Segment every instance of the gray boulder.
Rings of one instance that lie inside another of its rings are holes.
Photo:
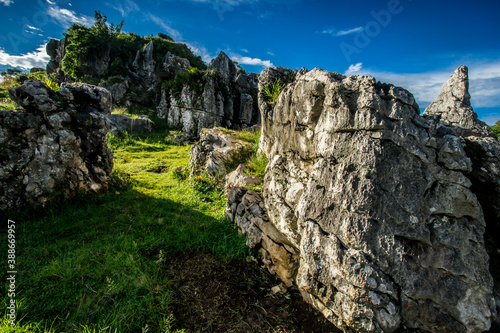
[[[191,175],[195,175],[202,171],[204,171],[218,179],[222,179],[227,175],[226,164],[228,163],[242,159],[243,156],[248,153],[251,148],[251,144],[247,142],[240,140],[218,128],[211,129],[203,129],[200,139],[192,148],[190,152],[191,156],[189,166],[191,170]]]
[[[167,71],[171,76],[175,75],[175,73],[180,72],[186,71],[191,68],[189,60],[181,57],[176,56],[168,52],[165,56],[162,64],[163,70]]]
[[[70,86],[62,86],[57,96],[64,104],[55,101],[51,95],[41,93],[46,90],[41,82],[27,81],[20,87],[14,89],[11,93],[18,103],[26,105],[25,110],[11,111],[0,111],[0,154],[2,161],[0,168],[0,206],[1,210],[20,209],[27,207],[42,207],[52,200],[64,200],[75,196],[78,192],[99,193],[107,189],[111,178],[113,164],[112,153],[107,144],[106,135],[109,129],[103,115],[109,112],[111,102],[109,93],[100,88],[86,85]],[[26,104],[22,101],[36,101],[37,99],[43,101],[38,108],[35,102]]]
[[[32,80],[27,80],[24,84],[9,90],[9,94],[12,100],[22,107],[32,112],[40,111],[41,112],[53,112],[58,109],[58,105],[49,95],[51,91],[43,82]]]

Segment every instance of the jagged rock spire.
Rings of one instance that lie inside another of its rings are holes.
[[[432,116],[436,115],[440,117],[441,122],[458,127],[462,131],[464,136],[474,135],[489,136],[489,127],[483,122],[479,120],[470,103],[468,68],[460,65],[442,87],[439,96],[426,109],[424,113],[426,115]]]

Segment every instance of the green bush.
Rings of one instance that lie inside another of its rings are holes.
[[[491,127],[491,131],[496,134],[500,137],[500,120],[498,121],[497,121],[495,125]]]

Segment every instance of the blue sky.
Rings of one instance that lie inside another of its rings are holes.
[[[426,107],[438,94],[441,86],[459,65],[468,65],[471,81],[470,88],[473,106],[480,118],[492,124],[500,118],[500,19],[500,2],[496,1],[375,0],[312,1],[290,0],[131,0],[0,0],[0,69],[6,66],[25,67],[44,66],[48,58],[43,49],[49,38],[62,38],[62,33],[73,21],[91,25],[95,9],[107,14],[109,22],[125,21],[124,30],[144,35],[166,33],[178,41],[186,43],[207,62],[222,50],[239,63],[248,71],[258,73],[267,66],[280,66],[295,69],[316,67],[345,74],[373,75],[376,79],[404,87],[414,94],[421,108]]]

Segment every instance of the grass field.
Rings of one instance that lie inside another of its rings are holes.
[[[113,138],[110,142],[114,152],[115,173],[129,174],[132,185],[129,189],[115,188],[103,195],[90,197],[82,195],[66,204],[53,204],[43,212],[9,215],[17,224],[16,239],[18,275],[17,282],[18,327],[6,327],[6,317],[0,327],[1,332],[36,332],[28,326],[55,332],[94,331],[142,332],[148,329],[153,332],[169,332],[175,319],[170,308],[173,298],[169,282],[163,271],[163,262],[181,253],[192,251],[213,253],[224,259],[245,258],[249,253],[244,240],[224,217],[225,200],[221,190],[206,194],[198,192],[189,180],[181,179],[171,171],[178,166],[188,166],[190,146],[175,146],[170,143],[167,135],[154,134],[143,136],[128,136],[124,139]],[[7,301],[6,292],[2,292],[4,306]],[[2,230],[2,238],[6,238],[6,230]]]

